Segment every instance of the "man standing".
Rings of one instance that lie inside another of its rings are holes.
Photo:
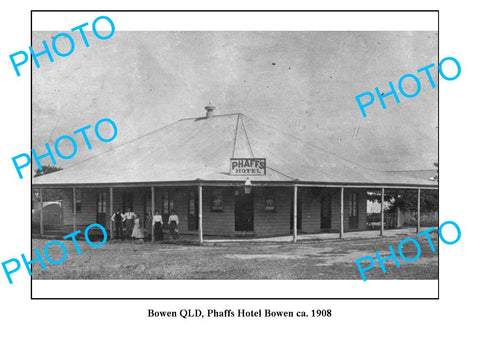
[[[120,209],[116,209],[118,210],[112,215],[111,220],[113,222],[115,230],[115,238],[118,239],[124,240],[123,227],[123,223],[125,220],[125,216],[120,211]]]
[[[125,222],[126,228],[127,237],[131,238],[131,235],[133,230],[134,222],[135,217],[136,219],[136,214],[133,212],[132,212],[130,208],[127,208],[127,212],[124,214],[125,218]]]

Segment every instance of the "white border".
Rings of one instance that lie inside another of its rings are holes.
[[[243,299],[254,298],[412,298],[438,298],[438,280],[369,280],[365,282],[361,280],[223,280],[33,280],[32,291],[32,298],[174,298],[186,298],[190,299],[201,298],[239,298]]]
[[[130,12],[32,12],[32,31],[69,31],[70,29],[86,22],[90,23],[84,30],[92,30],[91,25],[94,19],[102,15],[108,16],[114,23],[117,31],[242,31],[255,31],[259,30],[276,31],[374,31],[378,30],[399,31],[438,31],[438,16],[436,12]],[[109,29],[108,24],[105,30]]]

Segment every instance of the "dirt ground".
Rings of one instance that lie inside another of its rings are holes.
[[[78,241],[82,254],[78,254],[72,240],[62,240],[67,249],[67,257],[64,263],[56,265],[46,262],[47,269],[43,271],[37,261],[33,266],[33,279],[227,279],[314,279],[318,280],[339,279],[361,279],[355,260],[365,256],[374,256],[375,251],[386,257],[389,253],[388,246],[392,245],[396,252],[401,266],[397,268],[393,259],[385,262],[387,273],[382,272],[377,261],[374,268],[366,272],[367,279],[438,279],[438,235],[431,234],[437,252],[433,253],[425,237],[417,238],[415,234],[407,236],[418,240],[422,251],[420,258],[413,262],[407,263],[398,256],[398,245],[407,235],[353,239],[302,240],[295,244],[288,242],[216,242],[203,245],[173,244],[125,241],[110,241],[98,248],[92,248],[84,241]],[[54,245],[49,250],[49,257],[56,261],[62,259],[62,252],[60,246]],[[416,254],[416,247],[408,241],[402,249],[406,257],[413,258]],[[43,253],[44,245],[52,240],[34,239],[31,243]]]

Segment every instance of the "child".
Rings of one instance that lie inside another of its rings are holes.
[[[143,241],[144,235],[143,230],[140,225],[140,217],[139,215],[135,215],[134,221],[134,225],[132,233],[132,235],[131,235],[134,240],[139,240]]]

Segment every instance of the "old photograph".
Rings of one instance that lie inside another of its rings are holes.
[[[33,280],[254,280],[438,280],[438,252],[430,252],[430,244],[438,248],[437,232],[421,237],[416,234],[438,225],[438,88],[430,83],[438,84],[438,31],[115,31],[112,37],[100,39],[91,31],[85,31],[85,39],[77,32],[69,32],[75,43],[75,53],[50,63],[46,54],[38,56],[42,72],[32,72],[32,139],[36,155],[32,155],[32,248],[43,249],[51,240],[60,240],[65,248],[53,243],[48,250],[53,263],[68,253],[64,264],[50,267],[33,266]],[[42,41],[54,42],[60,54],[68,52],[72,42],[54,31],[33,31],[32,47],[42,51]],[[421,257],[412,261],[418,252],[415,242],[400,243],[407,238],[414,238],[422,248]],[[376,263],[367,271],[370,261],[355,262],[369,255]],[[421,80],[421,90],[413,77],[398,80],[411,73]],[[433,64],[430,81],[423,67]],[[374,256],[376,251],[384,262]],[[395,250],[394,259],[389,246]]]

